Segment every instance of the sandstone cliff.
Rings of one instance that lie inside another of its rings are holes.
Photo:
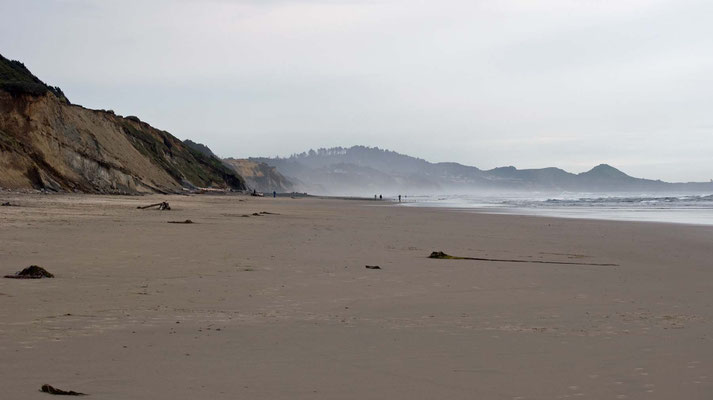
[[[291,192],[295,190],[295,185],[287,178],[278,172],[276,168],[266,164],[244,159],[240,159],[228,158],[223,161],[232,168],[245,179],[248,187],[263,192],[268,192],[276,191],[282,193],[287,192]]]
[[[0,187],[14,189],[41,189],[98,193],[178,192],[188,188],[207,187],[241,190],[246,188],[242,178],[218,159],[192,149],[167,132],[154,128],[135,117],[121,117],[110,111],[92,110],[70,104],[59,89],[47,86],[29,72],[23,64],[0,57]]]

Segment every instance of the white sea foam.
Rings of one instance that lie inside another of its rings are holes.
[[[411,206],[444,207],[490,213],[533,215],[556,217],[659,222],[713,225],[713,194],[660,194],[620,193],[607,195],[587,193],[519,193],[504,195],[450,195],[408,196],[403,198],[402,205]]]

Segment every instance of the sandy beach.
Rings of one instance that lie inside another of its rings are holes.
[[[384,202],[305,198],[260,198],[240,196],[115,196],[2,194],[0,199],[18,206],[0,207],[0,275],[13,273],[34,263],[55,274],[55,279],[30,280],[0,279],[0,399],[46,399],[49,395],[39,392],[42,383],[86,393],[99,399],[713,399],[713,227],[478,214],[437,209],[400,207]],[[433,250],[459,256],[617,265],[607,266],[428,259]],[[140,210],[135,207],[166,200],[172,211]],[[194,224],[169,224],[190,219]]]

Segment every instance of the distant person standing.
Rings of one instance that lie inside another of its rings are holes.
[[[398,195],[398,199],[400,203],[401,201],[401,195]]]
[[[382,195],[379,195],[379,200],[382,200]]]
[[[276,198],[276,191],[273,191],[273,198]]]

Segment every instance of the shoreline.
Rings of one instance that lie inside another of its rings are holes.
[[[663,212],[674,213],[678,211],[693,211],[702,209],[673,209],[669,208],[639,209],[603,208],[594,210],[590,216],[582,215],[568,215],[566,214],[593,210],[581,208],[563,208],[559,209],[547,208],[542,209],[518,207],[471,207],[443,206],[431,204],[420,205],[406,202],[400,203],[393,198],[375,199],[370,197],[317,195],[293,192],[295,193],[277,193],[277,198],[306,199],[376,202],[385,205],[411,208],[448,210],[460,212],[508,216],[506,215],[575,220],[587,220],[621,222],[636,222],[696,226],[713,226],[713,220],[706,222],[699,222],[666,220],[656,217],[647,219],[610,216],[601,216],[607,211],[638,213],[647,212]],[[0,197],[4,193],[10,196],[79,196],[122,197],[137,198],[161,196],[190,196],[251,197],[250,193],[230,192],[219,192],[152,194],[102,194],[23,191],[0,188]],[[273,198],[269,193],[257,197]]]
[[[713,220],[705,222],[691,222],[690,218],[685,220],[667,220],[662,217],[681,212],[689,212],[701,210],[711,211],[713,219],[713,210],[705,209],[670,209],[664,208],[648,209],[594,208],[545,208],[539,209],[535,208],[501,207],[465,207],[430,205],[419,205],[407,204],[400,207],[451,210],[459,212],[498,215],[530,216],[534,217],[579,220],[588,220],[622,222],[637,222],[696,226],[713,226]],[[636,218],[631,215],[641,215],[646,213],[656,214],[647,218]],[[612,212],[620,215],[611,215]]]
[[[563,215],[548,215],[543,213],[529,212],[525,209],[504,208],[499,211],[495,211],[491,208],[465,208],[461,207],[419,206],[407,206],[414,208],[429,208],[457,212],[504,216],[530,217],[548,219],[561,219],[579,221],[595,221],[619,223],[636,223],[653,224],[674,225],[696,227],[713,227],[713,223],[703,223],[683,222],[639,219],[632,219],[596,217],[569,216]]]
[[[179,398],[323,399],[382,398],[514,399],[588,398],[707,399],[713,394],[713,271],[711,267],[713,227],[705,226],[472,213],[419,207],[376,207],[362,200],[263,198],[247,196],[60,196],[18,196],[21,207],[0,207],[0,271],[4,276],[36,263],[56,276],[41,280],[0,279],[0,353],[4,358],[0,373],[6,379],[5,392],[11,398],[43,399],[46,395],[37,391],[42,384],[88,393],[94,398],[174,399]],[[611,266],[470,261],[427,258],[433,250],[461,257],[619,265]],[[135,206],[167,200],[172,211],[138,210]],[[169,224],[190,219],[194,224]]]

